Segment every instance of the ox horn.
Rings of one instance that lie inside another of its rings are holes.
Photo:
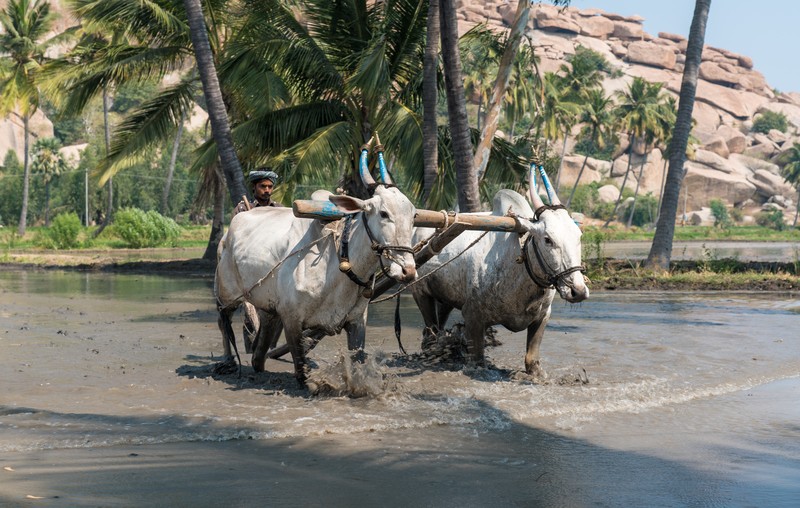
[[[376,145],[374,149],[377,153],[379,166],[380,175],[382,182],[386,185],[393,185],[393,182],[389,173],[386,167],[384,156],[384,148],[380,141],[377,131],[376,130],[374,137],[376,141]]]
[[[528,187],[529,198],[535,210],[536,210],[544,206],[544,204],[538,193],[536,182],[535,168],[536,168],[535,164],[531,164],[529,170],[528,178],[529,188]]]
[[[361,147],[361,152],[359,160],[359,172],[362,182],[370,191],[377,185],[369,170],[368,163],[368,158],[369,146],[372,141],[371,137],[370,140]]]
[[[539,171],[543,181],[547,195],[551,205],[560,205],[561,203],[553,188],[545,170],[541,164],[539,167]]]

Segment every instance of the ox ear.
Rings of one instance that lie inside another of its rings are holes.
[[[351,196],[341,195],[331,195],[328,199],[338,207],[340,211],[349,214],[358,212],[364,209],[365,205],[365,201]]]

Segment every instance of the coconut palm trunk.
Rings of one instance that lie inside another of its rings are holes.
[[[566,148],[568,140],[568,135],[569,129],[565,129],[564,138],[562,145],[562,151],[558,171],[556,175],[554,188],[557,194],[560,186],[560,179],[562,174],[564,159],[566,155]]]
[[[514,60],[517,54],[519,46],[528,23],[530,8],[530,0],[519,0],[515,16],[498,69],[497,75],[490,100],[486,109],[483,126],[473,162],[474,170],[479,181],[483,179],[490,155],[492,142],[498,127],[503,100],[508,87]]]
[[[631,205],[631,210],[627,222],[627,227],[630,228],[632,224],[632,221],[635,210],[638,193],[643,172],[643,169],[646,164],[648,157],[646,153],[642,162],[640,166],[640,170],[638,176],[633,198],[633,201]]]
[[[463,212],[474,212],[480,209],[477,175],[473,169],[473,163],[472,144],[470,135],[462,76],[462,69],[458,46],[457,20],[454,0],[440,0],[440,14],[442,51],[448,109],[448,117],[450,129],[453,156],[456,173],[458,201],[459,210]]]
[[[207,105],[213,136],[219,156],[221,166],[232,202],[236,203],[240,200],[242,195],[248,195],[243,176],[242,169],[234,148],[229,121],[213,59],[202,8],[201,0],[184,0],[190,32],[191,39]]]
[[[95,238],[99,236],[107,226],[111,223],[113,207],[113,176],[107,180],[107,194],[106,213],[103,222],[93,235]],[[105,153],[109,154],[110,145],[109,105],[109,100],[108,89],[104,85],[102,93],[103,114],[104,124],[104,131]]]
[[[575,182],[573,186],[572,190],[565,205],[568,209],[574,196],[587,163],[589,157],[588,152],[585,156]],[[595,134],[593,130],[591,139],[594,139]]]
[[[24,142],[23,167],[23,187],[22,204],[18,229],[18,235],[21,237],[25,235],[27,227],[27,216],[29,201],[30,171],[29,153],[30,142],[29,115],[22,115]]]
[[[427,24],[427,36],[423,68],[423,155],[424,165],[422,202],[427,204],[438,175],[438,137],[437,114],[438,90],[437,75],[440,29],[440,23],[439,0],[430,0],[429,4]]]
[[[178,127],[173,144],[166,180],[161,202],[161,214],[166,216],[168,211],[169,195],[174,176],[174,172],[178,153],[184,127],[184,123],[186,115],[185,109],[181,114],[181,118]]]
[[[676,216],[681,186],[685,172],[684,168],[686,149],[691,128],[693,109],[708,17],[711,0],[696,0],[687,46],[683,77],[679,97],[679,103],[675,126],[669,148],[669,166],[661,208],[651,249],[645,264],[651,268],[668,269],[670,264]]]
[[[628,161],[625,175],[624,176],[618,197],[611,215],[604,224],[603,227],[608,227],[611,221],[613,220],[617,213],[620,203],[622,199],[623,191],[627,182],[627,181],[631,166],[634,140],[632,140],[629,146],[628,155]]]
[[[214,207],[211,231],[207,247],[201,259],[210,260],[216,262],[218,248],[224,233],[224,205],[225,197],[222,178],[218,171],[214,170],[216,177],[214,180]]]
[[[657,205],[656,210],[657,210],[656,223],[657,223],[660,216],[661,201],[662,201],[665,185],[666,176],[668,159],[665,159],[663,164],[662,171],[662,177],[659,189],[659,193]]]

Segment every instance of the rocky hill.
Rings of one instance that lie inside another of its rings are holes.
[[[783,209],[786,216],[793,216],[797,193],[793,187],[785,183],[775,162],[781,153],[800,141],[800,93],[774,93],[749,57],[706,45],[703,53],[693,117],[697,123],[692,133],[699,141],[694,159],[686,162],[687,172],[685,183],[687,210],[700,210],[716,197],[751,212],[761,207]],[[644,17],[626,17],[596,9],[558,8],[548,4],[536,4],[531,14],[527,32],[540,58],[540,71],[556,71],[580,45],[602,54],[613,67],[621,71],[622,77],[605,79],[604,86],[608,93],[625,88],[635,76],[661,83],[677,98],[681,83],[687,40],[680,34],[658,33],[655,37],[643,30]],[[506,0],[483,1],[459,0],[459,31],[464,33],[477,23],[486,23],[491,27],[507,29],[513,21],[517,2]],[[664,161],[661,149],[634,145],[633,165],[637,165],[647,156],[640,190],[659,195]],[[622,146],[613,162],[589,159],[588,171],[581,178],[582,182],[598,181],[610,177],[620,186],[628,161],[626,146]],[[767,135],[750,132],[754,118],[766,110],[785,114],[790,124],[787,134],[774,130]],[[568,143],[561,183],[571,185],[574,181],[584,157],[570,154],[572,143]],[[636,174],[625,184],[633,189],[636,185]]]
[[[787,217],[793,216],[798,193],[779,176],[778,156],[800,140],[800,93],[774,93],[750,57],[707,45],[703,54],[694,113],[696,124],[693,134],[699,141],[694,159],[686,162],[686,209],[699,211],[713,199],[719,198],[750,213],[761,207],[783,209]],[[641,16],[626,17],[596,9],[558,8],[548,4],[536,4],[531,14],[528,33],[541,60],[541,72],[558,70],[579,44],[604,55],[611,65],[621,71],[621,78],[606,78],[604,85],[608,93],[625,88],[635,76],[665,84],[666,89],[677,97],[681,81],[687,40],[680,34],[660,33],[654,36],[644,31]],[[509,28],[518,2],[510,0],[457,0],[460,33],[464,33],[479,22],[500,30]],[[659,195],[665,158],[660,149],[635,145],[632,163],[636,165],[647,157],[639,189]],[[610,178],[619,186],[627,166],[627,143],[622,144],[613,162],[590,159],[581,181],[586,183]],[[765,135],[751,132],[752,122],[757,115],[768,110],[785,114],[790,124],[787,134],[774,130]],[[10,149],[22,152],[21,122],[12,117],[0,121],[0,159]],[[574,140],[567,145],[561,184],[572,185],[584,158],[570,153]],[[59,0],[50,0],[54,10],[60,14],[57,30],[62,30],[74,22]],[[37,135],[52,136],[52,125],[40,112],[32,122]],[[625,186],[635,187],[637,182],[634,174]],[[612,196],[619,190],[613,188],[604,190]],[[4,7],[8,0],[0,0],[0,8]]]

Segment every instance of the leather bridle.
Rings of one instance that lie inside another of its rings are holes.
[[[356,214],[350,214],[343,218],[344,224],[341,237],[340,248],[338,252],[339,262],[339,269],[355,283],[367,290],[362,293],[365,297],[371,297],[371,289],[375,279],[375,274],[372,274],[366,282],[353,272],[352,267],[349,261],[349,248],[350,232],[353,220]],[[383,244],[377,241],[369,226],[366,213],[362,211],[361,214],[366,231],[371,243],[371,248],[378,258],[381,268],[381,273],[388,273],[388,267],[384,265],[383,258],[385,257],[390,261],[402,266],[400,261],[390,251],[398,251],[412,253],[414,252],[413,248],[399,245]]]
[[[582,265],[574,266],[558,272],[548,265],[534,239],[532,234],[528,233],[521,249],[523,263],[530,278],[541,288],[546,289],[555,287],[558,282],[573,273],[578,272],[585,273],[586,267]],[[533,270],[531,266],[526,247],[529,243],[530,244],[539,265],[545,273],[544,277],[537,275]],[[562,204],[555,205],[544,205],[538,208],[534,213],[533,222],[538,221],[542,213],[546,211],[555,211],[559,209],[567,210]]]

